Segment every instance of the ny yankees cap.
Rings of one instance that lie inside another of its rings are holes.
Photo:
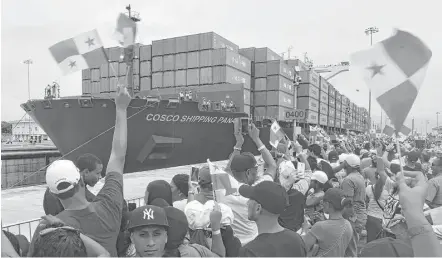
[[[167,217],[164,209],[163,208],[151,205],[146,205],[135,209],[130,213],[130,217],[129,221],[128,230],[132,231],[134,229],[138,227],[147,226],[160,226],[169,227]]]

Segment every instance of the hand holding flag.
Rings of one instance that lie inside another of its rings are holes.
[[[118,18],[117,20],[116,29],[114,35],[114,39],[118,41],[121,46],[126,47],[133,45],[134,45],[137,32],[137,26],[135,22],[129,17],[125,14],[121,13]]]

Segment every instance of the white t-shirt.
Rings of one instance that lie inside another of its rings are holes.
[[[380,197],[377,202],[374,198],[374,194],[372,190],[372,186],[373,185],[368,185],[366,188],[366,194],[369,199],[369,201],[367,209],[367,215],[371,216],[376,218],[383,219],[383,213],[384,215],[383,209],[385,205],[385,201],[387,200],[389,192],[385,189],[385,186],[383,190]],[[382,210],[379,206],[380,205],[382,208]],[[375,189],[374,185],[373,189]],[[378,206],[378,201],[379,203],[379,205]]]
[[[243,246],[248,243],[255,239],[258,235],[258,231],[257,226],[255,222],[248,219],[248,208],[247,204],[248,198],[245,198],[240,195],[238,191],[237,193],[226,196],[222,196],[220,202],[227,205],[232,209],[234,216],[234,221],[231,226],[233,230],[234,234],[241,242]],[[264,175],[256,181],[254,185],[255,185],[263,181],[273,181],[273,178],[269,175]],[[239,187],[244,184],[239,183]]]
[[[178,209],[184,212],[185,206],[186,206],[188,201],[187,199],[183,199],[183,200],[173,202],[173,207]]]

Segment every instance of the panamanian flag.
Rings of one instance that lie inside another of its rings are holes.
[[[432,52],[420,39],[408,32],[396,30],[394,35],[374,45],[370,49],[355,53],[351,57],[351,62],[353,66],[360,69],[368,86],[374,94],[374,96],[391,121],[396,131],[400,131],[412,107],[424,80],[429,63],[432,56]]]
[[[108,58],[106,54],[101,40],[96,29],[81,34],[77,36],[57,43],[49,48],[49,50],[55,60],[62,71],[64,75],[72,73],[85,69],[99,67],[103,64],[108,63]]]
[[[209,166],[212,182],[213,192],[214,190],[216,201],[218,201],[223,197],[221,196],[226,196],[237,193],[239,188],[239,184],[238,181],[222,169],[208,159],[207,162]]]
[[[125,14],[121,13],[118,18],[117,21],[116,28],[114,33],[113,38],[117,40],[121,46],[126,47],[133,45],[134,45],[137,32],[137,26],[135,22]]]
[[[285,138],[285,134],[284,132],[276,121],[274,121],[271,126],[270,131],[270,139],[269,141],[270,145],[277,149],[279,142]]]

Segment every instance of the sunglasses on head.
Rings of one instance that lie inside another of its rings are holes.
[[[65,230],[73,232],[78,234],[79,236],[80,232],[79,230],[69,226],[63,226],[61,227],[53,227],[47,228],[43,230],[42,229],[39,233],[40,236],[44,236],[52,232],[54,232],[58,230]]]

